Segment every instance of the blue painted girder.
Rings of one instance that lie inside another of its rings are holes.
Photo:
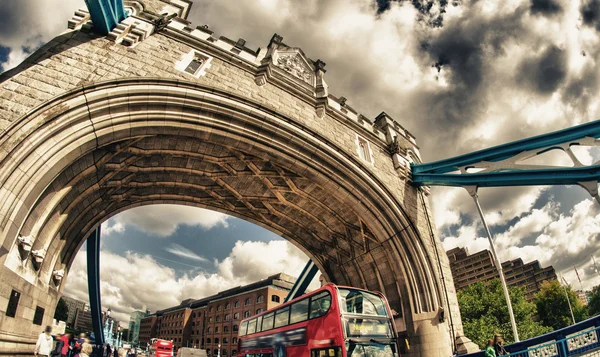
[[[106,35],[111,31],[122,21],[129,16],[124,9],[123,0],[84,0],[89,11],[93,26],[93,30],[99,34]]]
[[[310,259],[290,290],[284,301],[285,302],[289,301],[298,297],[304,294],[309,285],[317,273],[318,269],[316,265]]]
[[[496,162],[513,157],[525,151],[542,149],[587,138],[600,138],[600,120],[587,123],[558,131],[513,142],[439,161],[421,164],[412,164],[412,180],[414,185],[441,186],[467,186],[490,187],[536,185],[576,184],[600,180],[600,165],[594,165],[583,167],[564,167],[531,169],[530,165],[527,169],[511,168],[504,168],[497,171],[474,173],[451,173],[470,166],[475,166],[484,162]]]
[[[86,243],[88,286],[92,323],[95,340],[95,345],[103,345],[105,341],[104,331],[102,325],[102,311],[101,306],[100,283],[100,234],[101,236],[100,225],[87,239]]]

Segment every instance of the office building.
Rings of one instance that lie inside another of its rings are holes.
[[[237,350],[237,338],[239,322],[243,319],[272,308],[282,303],[293,285],[295,278],[285,274],[281,273],[260,281],[226,290],[202,299],[189,299],[182,301],[179,305],[157,312],[142,319],[140,326],[140,344],[153,338],[172,340],[175,348],[192,347],[206,349],[210,356],[235,357]]]
[[[483,250],[470,255],[466,248],[455,248],[447,251],[456,290],[459,290],[475,283],[482,281],[488,281],[499,277],[490,252],[489,250]],[[529,263],[524,263],[522,259],[517,259],[503,262],[502,267],[507,285],[523,288],[527,300],[531,301],[539,290],[543,282],[547,280],[557,280],[557,276],[552,266],[542,268],[540,264],[537,260]]]

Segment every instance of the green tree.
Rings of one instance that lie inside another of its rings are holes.
[[[498,333],[502,334],[507,344],[514,341],[508,310],[501,283],[498,278],[487,282],[479,282],[457,292],[458,298],[465,335],[484,350],[488,340]],[[544,326],[535,320],[536,308],[534,304],[527,302],[521,289],[510,287],[509,291],[519,335],[522,340],[550,332],[551,328]]]
[[[65,301],[61,297],[58,302],[55,311],[54,318],[58,321],[64,321],[66,322],[68,315],[69,311],[68,306]]]
[[[544,325],[552,327],[555,330],[569,326],[573,323],[564,287],[556,280],[552,280],[543,282],[540,290],[536,295],[534,301],[536,305],[539,319]],[[587,313],[586,308],[577,297],[576,293],[567,285],[566,289],[576,322],[579,322],[587,318]]]
[[[588,309],[589,315],[592,316],[600,315],[600,285],[596,286],[592,289],[591,294],[589,298]]]

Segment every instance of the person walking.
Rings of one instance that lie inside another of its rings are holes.
[[[34,356],[49,356],[52,350],[53,344],[53,339],[51,335],[52,330],[52,326],[46,326],[44,332],[40,334],[36,343],[35,351],[34,352]]]
[[[61,354],[64,344],[64,340],[62,339],[63,335],[64,334],[58,333],[56,335],[56,341],[57,341],[53,351],[52,351],[50,355],[54,357],[60,357],[62,356],[62,352]]]
[[[81,347],[80,357],[90,357],[93,351],[93,347],[90,343],[90,340],[87,338],[85,338],[83,343]]]
[[[494,347],[495,353],[497,357],[505,355],[509,354],[508,353],[505,349],[503,345],[503,339],[501,334],[496,334],[494,337]]]
[[[497,357],[495,351],[494,345],[494,341],[493,339],[489,339],[488,342],[487,346],[485,350],[485,357]]]
[[[60,338],[61,341],[63,342],[62,347],[60,352],[60,356],[63,357],[67,357],[67,355],[70,349],[71,349],[70,342],[71,338],[70,334],[63,334]]]

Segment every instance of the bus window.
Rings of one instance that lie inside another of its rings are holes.
[[[256,332],[256,319],[251,319],[253,320],[248,321],[248,329],[247,334],[252,334]]]
[[[304,321],[308,319],[308,311],[309,299],[304,299],[300,301],[291,305],[290,324],[294,324],[295,323]]]
[[[284,308],[283,308],[275,312],[275,323],[274,327],[276,328],[288,325],[289,323],[289,306]]]
[[[274,312],[273,312],[263,315],[262,326],[262,331],[266,331],[272,329],[274,324]]]
[[[257,319],[256,328],[256,332],[260,332],[263,330],[261,329],[262,321],[263,317],[262,316],[258,316]]]
[[[329,309],[331,305],[331,296],[328,292],[324,292],[311,297],[310,308],[310,317],[311,319],[316,317],[323,316]]]
[[[239,336],[244,336],[248,333],[246,333],[248,322],[244,322],[240,325],[239,332]]]
[[[384,301],[378,295],[368,292],[360,290],[338,288],[340,299],[340,305],[343,312],[354,314],[369,315],[387,316],[387,313]]]

